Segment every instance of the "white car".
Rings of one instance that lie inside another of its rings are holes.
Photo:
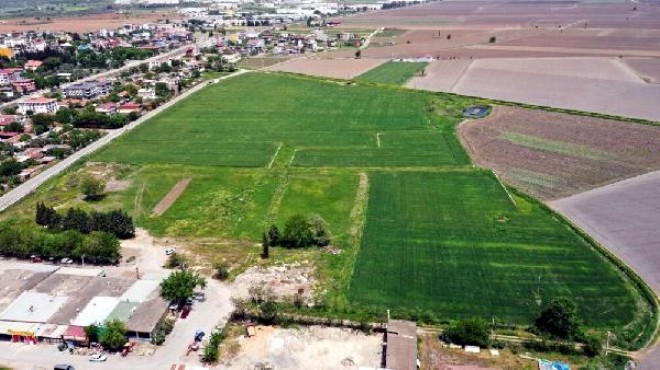
[[[69,258],[63,258],[60,262],[63,264],[72,264],[73,262],[73,260]]]
[[[172,255],[176,253],[176,249],[173,248],[169,248],[165,250],[165,254],[168,256]]]
[[[107,356],[100,354],[94,354],[96,355],[92,355],[89,359],[90,362],[104,362],[107,360]]]

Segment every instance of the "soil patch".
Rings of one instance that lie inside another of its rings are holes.
[[[467,121],[459,127],[459,134],[476,165],[492,169],[499,174],[504,181],[543,199],[553,199],[573,194],[627,178],[660,169],[660,127],[650,126],[603,119],[512,107],[496,106],[489,117],[479,120]]]
[[[49,21],[43,22],[35,22],[34,18],[26,18],[10,19],[4,20],[4,23],[0,23],[0,33],[4,33],[30,31],[65,31],[82,33],[96,31],[103,28],[110,29],[115,29],[127,23],[142,24],[167,19],[173,20],[181,18],[181,14],[160,12],[151,13],[119,14],[114,13],[94,14],[72,17],[53,18]]]
[[[338,59],[314,59],[300,58],[277,64],[265,69],[268,70],[307,74],[316,76],[343,79],[350,79],[376,67],[387,61],[384,59],[380,60],[376,59],[356,59],[352,58]],[[352,51],[353,55],[356,52]]]
[[[382,353],[382,334],[369,335],[353,330],[318,326],[302,327],[298,329],[288,329],[272,327],[257,326],[253,337],[242,336],[235,340],[240,346],[240,350],[236,357],[229,359],[225,359],[219,368],[226,369],[261,369],[265,368],[282,369],[331,369],[354,370],[361,368],[380,368]]]
[[[277,300],[287,300],[298,294],[299,294],[306,304],[312,303],[312,294],[316,281],[314,267],[300,264],[292,264],[288,265],[265,267],[252,267],[248,269],[243,273],[237,276],[232,287],[232,297],[240,299],[250,299],[255,292],[254,289],[258,290],[256,294],[264,293]]]
[[[179,181],[154,208],[153,212],[155,216],[160,216],[164,214],[174,203],[185,190],[191,181],[190,177]]]

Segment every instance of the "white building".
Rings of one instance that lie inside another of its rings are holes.
[[[41,113],[48,114],[52,114],[56,113],[59,107],[56,100],[47,98],[40,97],[38,98],[30,98],[18,103],[18,109],[21,114],[25,115],[30,111],[36,114]]]

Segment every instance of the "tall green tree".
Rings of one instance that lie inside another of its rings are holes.
[[[114,319],[109,321],[105,323],[104,328],[100,335],[99,339],[99,343],[104,347],[112,351],[121,350],[127,341],[127,329],[124,323],[118,319]]]
[[[296,248],[307,247],[313,244],[313,235],[307,219],[301,215],[297,214],[289,218],[286,223],[283,235],[283,239],[287,247]]]
[[[558,338],[571,340],[576,338],[580,333],[580,323],[577,314],[577,306],[573,301],[567,298],[559,298],[551,301],[535,320],[535,326],[541,333],[545,333]]]
[[[188,298],[193,296],[194,290],[198,287],[205,288],[207,283],[205,278],[197,274],[187,270],[183,270],[181,271],[177,271],[171,274],[161,282],[161,295],[164,299],[180,303],[185,302]]]

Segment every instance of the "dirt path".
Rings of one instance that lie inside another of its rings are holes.
[[[154,208],[153,212],[156,216],[160,216],[164,214],[174,203],[181,195],[185,190],[189,184],[191,180],[190,178],[186,178],[179,181],[168,193]]]

